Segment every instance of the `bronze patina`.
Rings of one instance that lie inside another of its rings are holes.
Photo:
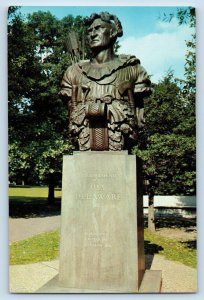
[[[69,128],[70,136],[77,141],[80,150],[84,151],[89,150],[102,150],[118,151],[130,148],[137,138],[137,130],[144,125],[144,111],[143,98],[151,94],[150,80],[146,71],[141,65],[139,59],[131,55],[114,55],[114,45],[118,37],[123,36],[123,31],[121,23],[117,17],[106,12],[98,14],[94,13],[90,17],[85,19],[84,23],[87,29],[87,36],[92,53],[92,58],[89,60],[83,60],[73,64],[66,70],[62,82],[61,96],[67,98],[70,112]]]

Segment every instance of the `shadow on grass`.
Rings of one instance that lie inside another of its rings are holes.
[[[31,188],[34,186],[26,185],[17,185],[9,184],[9,187],[14,188],[22,188],[20,189],[24,188],[27,189],[27,188]]]
[[[9,216],[13,218],[26,218],[43,217],[60,215],[61,211],[61,203],[60,198],[56,198],[54,204],[50,205],[47,200],[47,198],[39,197],[40,198],[33,197],[11,196],[9,202]]]
[[[181,241],[180,243],[185,245],[186,248],[195,249],[197,249],[197,241],[195,240],[189,240],[187,241]]]
[[[145,258],[145,269],[150,269],[152,264],[153,259],[155,254],[158,253],[163,250],[163,247],[159,245],[152,243],[149,241],[145,240],[144,242]]]
[[[169,216],[163,217],[160,216],[155,218],[155,225],[156,229],[163,228],[185,228],[187,232],[191,230],[189,227],[194,226],[196,226],[196,219],[194,218],[187,218],[180,216],[173,216],[167,217]],[[146,216],[144,219],[144,226],[147,227],[148,227],[148,220]]]

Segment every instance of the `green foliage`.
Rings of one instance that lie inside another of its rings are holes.
[[[176,15],[171,13],[172,14],[168,14],[168,15],[164,13],[162,19],[167,22],[171,22],[174,17],[176,17],[178,19],[179,25],[185,24],[189,24],[191,27],[195,27],[196,22],[195,21],[195,8],[193,7],[190,7],[186,8],[178,8],[177,11]]]
[[[185,8],[181,8],[177,10],[177,14],[176,16],[178,20],[180,25],[182,24],[186,24],[191,28],[193,29],[193,32],[191,36],[191,39],[187,41],[186,42],[187,49],[185,59],[186,57],[185,70],[185,74],[186,80],[182,81],[183,87],[183,92],[189,96],[187,97],[190,97],[195,98],[196,86],[196,34],[195,30],[196,24],[196,15],[195,8],[193,7],[188,7],[187,9]]]
[[[30,168],[30,165],[29,154],[19,147],[19,145],[17,141],[13,142],[15,143],[10,143],[9,148],[9,160],[8,158],[9,166],[9,170],[10,176],[11,178],[17,176],[15,175],[21,174],[21,176],[24,177],[26,173]]]
[[[196,142],[195,137],[195,106],[184,97],[180,88],[174,79],[171,71],[161,82],[154,86],[154,93],[151,98],[147,100],[146,107],[146,117],[147,121],[145,129],[140,138],[140,143],[134,148],[133,152],[143,159],[145,168],[145,177],[151,180],[151,185],[155,188],[155,193],[162,194],[185,194],[195,187]]]
[[[26,18],[22,16],[19,9],[15,7],[10,7],[9,11],[8,26],[8,46],[9,76],[8,80],[9,90],[9,137],[10,149],[9,153],[10,169],[9,168],[10,176],[20,178],[24,177],[26,180],[28,172],[32,173],[33,180],[41,179],[47,181],[50,174],[56,173],[55,179],[60,177],[61,171],[62,158],[63,154],[68,154],[72,153],[73,147],[69,141],[67,129],[68,118],[67,103],[62,102],[58,95],[60,88],[60,83],[65,70],[71,62],[69,57],[66,52],[66,47],[65,42],[68,31],[74,29],[78,32],[81,39],[83,32],[82,17],[78,17],[68,16],[59,20],[49,12],[45,12],[39,11],[27,16]]]
[[[30,146],[34,152],[35,162],[34,171],[38,173],[39,179],[43,180],[47,174],[54,173],[61,173],[62,161],[63,154],[70,154],[72,151],[73,147],[69,144],[67,142],[64,138],[59,136],[55,138],[53,136],[49,139],[43,141],[43,143],[39,143],[32,142]]]
[[[196,83],[196,64],[195,41],[195,35],[193,32],[192,39],[186,42],[185,80],[174,79],[173,71],[170,70],[159,83],[154,85],[154,92],[152,96],[146,100],[146,118],[147,122],[145,130],[141,134],[139,144],[133,149],[133,153],[138,155],[144,160],[145,168],[145,176],[149,181],[156,193],[163,194],[185,194],[191,192],[195,193],[196,185],[196,130],[195,107]],[[185,23],[194,29],[195,25],[195,9],[190,7],[186,9],[178,9],[176,16],[172,14],[168,16],[164,15],[164,20],[171,21],[174,16],[178,18],[180,25]]]

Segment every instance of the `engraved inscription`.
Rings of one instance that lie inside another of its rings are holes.
[[[114,177],[121,177],[121,169],[118,168],[110,169],[103,171],[94,173],[95,169],[93,169],[93,173],[85,173],[87,174],[80,173],[80,176],[85,176],[88,180],[82,181],[81,189],[75,195],[75,201],[81,201],[79,202],[87,201],[93,208],[100,207],[104,205],[109,208],[118,206],[118,202],[122,200],[122,194],[117,192],[120,190],[120,186],[116,187],[114,183],[118,180],[114,180],[113,184],[110,183]]]
[[[85,232],[85,247],[103,247],[108,248],[112,247],[109,242],[108,234],[106,232],[98,233],[89,232]]]
[[[89,174],[88,172],[86,173],[83,172],[79,175],[83,178],[86,178],[101,179],[122,177],[123,175],[121,171],[121,169],[117,168],[113,169],[106,170],[105,172],[99,172],[98,170],[94,170],[94,168]]]
[[[96,173],[92,172],[94,173],[86,174],[87,179],[88,178],[114,178],[118,177],[118,174],[116,173],[107,173],[109,172],[105,173]]]
[[[97,182],[95,182],[91,184],[90,187],[92,190],[97,191],[104,191],[104,185],[101,184]]]
[[[88,193],[77,193],[75,197],[76,200],[99,200],[103,201],[113,200],[117,201],[121,200],[121,194],[119,193],[92,193],[94,194]]]

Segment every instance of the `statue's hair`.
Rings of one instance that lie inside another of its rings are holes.
[[[101,19],[101,20],[110,24],[114,27],[115,31],[115,37],[121,37],[123,35],[123,31],[122,26],[120,21],[116,16],[111,14],[107,12],[102,12],[98,14],[96,13],[91,14],[91,16],[89,17],[84,18],[84,25],[86,26],[90,26],[96,18],[97,19]]]

